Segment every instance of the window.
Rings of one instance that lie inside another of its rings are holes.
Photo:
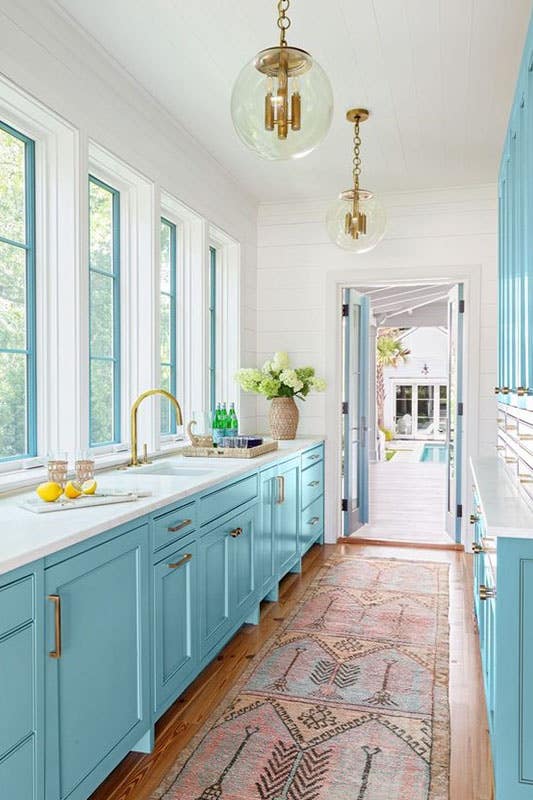
[[[0,462],[35,455],[37,451],[35,326],[36,320],[35,281],[35,191],[34,142],[5,124],[0,123],[0,384],[2,388],[0,398]]]
[[[160,300],[159,304],[160,312],[160,386],[175,395],[177,390],[176,337],[176,225],[161,217],[160,230]],[[174,411],[171,407],[169,401],[161,399],[161,408],[160,431],[162,435],[176,434],[176,420]]]
[[[442,383],[399,383],[395,385],[394,432],[399,438],[418,438],[441,439],[445,438],[447,425],[447,386]]]
[[[210,246],[209,251],[209,351],[209,395],[211,412],[214,412],[216,405],[216,363],[217,331],[216,306],[217,298],[216,294],[217,274],[217,251],[215,247]]]
[[[89,182],[89,442],[92,447],[119,442],[121,426],[120,411],[120,196],[118,191],[90,175]]]

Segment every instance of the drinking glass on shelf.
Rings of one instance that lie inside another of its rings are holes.
[[[75,465],[76,479],[78,483],[82,484],[86,481],[94,479],[94,472],[95,462],[88,451],[79,451],[76,455]]]
[[[59,484],[63,487],[65,486],[67,480],[68,466],[68,455],[65,451],[60,451],[49,454],[47,463],[48,479]]]

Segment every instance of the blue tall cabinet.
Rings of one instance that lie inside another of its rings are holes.
[[[257,624],[261,600],[277,600],[279,582],[288,571],[300,572],[302,557],[312,544],[324,540],[324,451],[322,443],[292,454],[232,480],[212,485],[205,490],[0,577],[0,799],[13,800],[85,800],[130,750],[149,752],[153,746],[155,722],[245,622]]]

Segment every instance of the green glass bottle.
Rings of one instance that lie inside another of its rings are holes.
[[[224,434],[224,430],[221,424],[221,405],[222,404],[218,403],[213,417],[212,428],[212,432],[213,444],[216,448],[219,444],[220,440]]]
[[[235,404],[231,403],[229,412],[228,416],[227,431],[227,435],[234,437],[238,435],[238,420],[235,409]]]

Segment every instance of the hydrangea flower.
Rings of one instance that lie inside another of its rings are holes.
[[[270,399],[278,397],[297,397],[304,400],[311,390],[324,391],[326,387],[325,380],[316,377],[314,368],[309,366],[297,368],[291,368],[288,354],[283,351],[274,353],[272,360],[266,360],[261,369],[249,368],[239,369],[234,378],[244,391],[260,394]]]

